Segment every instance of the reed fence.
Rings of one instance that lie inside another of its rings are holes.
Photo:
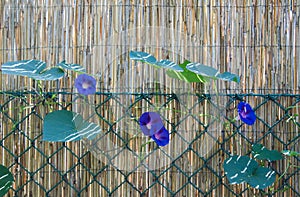
[[[53,143],[42,141],[42,121],[46,113],[54,109],[84,110],[78,105],[80,98],[73,85],[76,76],[69,72],[61,81],[39,82],[23,77],[0,74],[0,130],[1,164],[7,166],[14,175],[15,181],[7,196],[212,196],[300,196],[299,168],[290,168],[283,178],[276,182],[273,191],[262,191],[250,188],[245,185],[230,185],[225,177],[222,162],[231,154],[249,154],[252,143],[263,143],[267,148],[279,150],[291,149],[299,152],[299,80],[299,32],[300,1],[286,0],[242,1],[232,0],[216,1],[141,0],[99,1],[82,0],[14,1],[0,1],[0,63],[33,58],[43,60],[50,67],[62,61],[83,65],[89,73],[97,76],[97,93],[89,98],[96,108],[94,119],[102,128],[104,132],[96,141],[83,140],[79,142]],[[165,72],[130,60],[128,56],[130,50],[141,50],[152,54],[159,59],[169,59],[179,63],[186,59],[212,66],[223,72],[227,71],[238,74],[241,79],[240,84],[229,82],[217,82],[218,93],[210,85],[188,84],[168,77]],[[144,160],[139,160],[140,138],[126,143],[137,129],[130,124],[132,117],[138,117],[144,110],[158,109],[171,133],[171,143],[161,150],[149,145],[144,153]],[[239,100],[246,100],[254,107],[258,120],[253,127],[228,121],[237,116],[236,105]],[[269,164],[276,172],[278,178],[288,168],[289,162],[299,166],[299,156]],[[207,114],[222,115],[222,122],[211,122]],[[57,100],[51,103],[51,95],[56,95]],[[84,108],[87,116],[92,112]]]

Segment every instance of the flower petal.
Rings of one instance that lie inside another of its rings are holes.
[[[165,127],[162,127],[160,130],[150,137],[157,143],[158,146],[164,146],[168,144],[170,140],[168,129],[167,131]]]
[[[163,127],[163,123],[161,119],[159,114],[155,112],[146,112],[142,114],[139,121],[140,125],[140,127],[143,133],[147,136],[151,136],[157,132]]]
[[[80,74],[75,80],[75,86],[80,94],[88,95],[90,94],[94,94],[96,91],[96,79],[91,76],[90,76],[86,74]]]
[[[238,106],[238,111],[240,119],[246,124],[251,125],[253,125],[254,124],[256,120],[256,116],[255,113],[249,104],[245,102],[240,102]]]

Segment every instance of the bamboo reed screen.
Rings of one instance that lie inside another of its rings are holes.
[[[98,93],[89,100],[97,106],[95,119],[107,133],[99,137],[99,141],[93,142],[86,141],[62,143],[42,142],[42,120],[46,113],[54,109],[84,110],[89,115],[90,109],[79,107],[72,102],[78,98],[73,83],[76,76],[70,72],[62,80],[51,82],[39,82],[23,77],[0,75],[0,112],[1,122],[0,126],[1,164],[7,166],[14,175],[15,181],[7,196],[264,196],[266,192],[274,196],[300,196],[299,168],[288,168],[288,172],[276,183],[274,191],[264,191],[248,188],[246,184],[230,185],[224,175],[222,163],[230,154],[249,154],[252,143],[262,143],[270,149],[292,149],[299,152],[299,118],[295,116],[295,122],[287,121],[290,116],[299,114],[300,98],[299,94],[300,0],[268,0],[256,1],[244,0],[204,1],[192,0],[183,1],[175,0],[122,0],[118,1],[68,0],[18,1],[0,0],[0,64],[10,61],[30,59],[44,60],[49,68],[64,60],[69,63],[75,63],[83,65],[89,73],[97,76]],[[230,82],[217,82],[219,98],[212,97],[212,102],[226,108],[225,115],[230,118],[237,116],[236,107],[238,100],[244,99],[254,106],[259,120],[253,127],[231,125],[219,128],[221,124],[213,123],[211,133],[202,134],[201,131],[207,130],[206,125],[201,123],[209,122],[209,117],[199,115],[210,113],[216,114],[219,109],[209,104],[209,98],[201,97],[202,93],[217,95],[210,85],[189,84],[167,77],[165,71],[155,69],[148,65],[131,61],[128,56],[130,50],[141,50],[152,54],[158,59],[167,58],[178,63],[188,60],[213,66],[221,72],[227,71],[238,74],[241,79],[240,85]],[[156,147],[148,146],[147,166],[130,154],[141,147],[139,139],[131,141],[121,149],[107,148],[110,144],[108,140],[120,146],[133,134],[122,130],[135,131],[130,122],[130,116],[138,116],[146,109],[153,109],[158,106],[163,106],[162,114],[172,137],[171,143],[159,152],[150,152]],[[44,105],[48,98],[41,96],[39,91],[56,93],[62,105]],[[277,178],[287,169],[289,161],[272,162],[271,167],[276,170]],[[300,166],[299,157],[289,159],[295,165]]]

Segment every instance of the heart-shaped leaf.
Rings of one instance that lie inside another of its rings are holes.
[[[46,63],[42,61],[33,59],[31,60],[23,60],[19,61],[7,62],[2,65],[2,73],[5,74],[16,75],[29,77],[38,80],[55,80],[63,77],[65,72],[61,69],[56,67],[45,70],[46,66]]]
[[[205,76],[199,75],[186,69],[187,64],[191,63],[190,62],[186,60],[186,61],[179,65],[183,70],[183,72],[177,72],[172,70],[168,70],[167,73],[167,74],[169,77],[185,81],[189,83],[194,82],[199,82],[204,83],[210,80],[206,77]]]
[[[151,64],[155,64],[157,61],[155,57],[150,54],[146,53],[147,52],[137,51],[130,51],[129,58],[130,56],[130,59],[138,61],[141,61],[145,63]]]
[[[275,182],[276,178],[276,173],[270,169],[265,167],[259,167],[250,175],[252,176],[248,177],[246,182],[252,187],[258,189],[263,189],[269,186],[270,186]]]
[[[187,70],[188,68],[188,70],[197,74],[200,75],[212,78],[216,78],[217,74],[218,74],[218,70],[215,69],[215,68],[198,63],[188,63],[186,67]]]
[[[273,184],[275,180],[276,176],[275,171],[270,170],[269,168],[261,167],[258,164],[255,160],[247,156],[243,156],[235,155],[225,160],[223,165],[226,176],[231,184],[237,184],[241,183],[246,182],[252,187],[259,189],[263,189]]]
[[[52,68],[45,70],[38,74],[32,75],[31,78],[34,78],[36,80],[54,80],[62,78],[64,75],[65,74],[63,70],[59,68],[55,67],[53,68]]]
[[[72,70],[76,72],[86,72],[86,69],[82,66],[78,64],[68,64],[65,62],[65,60],[56,65],[68,70]]]
[[[163,60],[157,61],[155,57],[145,52],[139,51],[130,51],[130,59],[143,62],[160,68],[167,68],[167,75],[172,78],[183,80],[190,83],[193,82],[199,82],[204,83],[212,79],[219,79],[227,81],[233,81],[239,83],[241,79],[237,75],[229,72],[225,72],[220,74],[215,68],[198,63],[191,63],[190,61],[186,61],[179,65],[169,60]]]
[[[0,165],[0,196],[4,196],[9,190],[11,187],[14,180],[12,173],[4,166],[2,165]]]
[[[58,110],[47,114],[44,120],[43,136],[43,140],[48,141],[64,142],[81,140],[83,138],[93,139],[101,130],[99,125],[85,121],[80,114],[65,110]]]
[[[180,67],[180,66],[173,62],[169,60],[160,60],[160,61],[155,63],[155,65],[163,68],[171,69],[178,72],[183,72],[184,70],[184,69]]]
[[[155,57],[150,54],[146,53],[147,52],[135,51],[130,51],[130,55],[129,53],[130,59],[137,61],[141,61],[141,62],[149,64],[158,68],[164,68],[174,70],[178,72],[182,72],[183,70],[180,66],[173,62],[169,60],[163,60],[157,61]]]
[[[226,175],[228,179],[231,184],[238,184],[246,181],[247,180],[247,176],[253,172],[254,170],[258,168],[258,163],[254,160],[246,156],[240,156],[236,155],[229,158],[224,161],[224,165],[223,165]]]
[[[230,73],[230,72],[219,73],[219,71],[212,67],[208,66],[198,63],[190,63],[185,67],[189,70],[197,74],[208,77],[214,79],[220,79],[226,81],[232,81],[238,83],[240,82],[240,79],[238,75]]]
[[[46,67],[46,63],[42,61],[38,60],[30,59],[32,60],[23,60],[19,61],[7,62],[2,65],[2,73],[4,74],[17,75],[22,76],[26,76],[30,77],[31,75],[35,75],[43,71]]]
[[[283,159],[283,157],[281,153],[279,151],[275,150],[270,150],[266,148],[261,144],[255,144],[253,145],[252,146],[252,151],[253,157],[257,159],[262,160],[274,161]]]
[[[219,79],[226,81],[232,81],[238,83],[240,82],[240,79],[238,75],[230,73],[231,72],[225,72],[223,73],[216,74],[218,75],[216,77]]]

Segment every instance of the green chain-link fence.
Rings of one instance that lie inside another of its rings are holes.
[[[275,170],[278,176],[273,189],[257,190],[249,187],[245,184],[237,185],[230,185],[224,174],[222,162],[232,154],[250,154],[252,144],[260,143],[271,149],[280,150],[290,149],[299,152],[299,129],[300,125],[298,121],[300,94],[221,94],[217,96],[208,94],[193,94],[183,95],[184,98],[190,97],[188,103],[180,99],[181,95],[177,94],[151,93],[122,93],[98,92],[93,99],[98,120],[103,130],[97,139],[92,141],[84,140],[79,142],[57,143],[46,142],[42,141],[42,121],[45,114],[54,109],[61,109],[74,110],[74,101],[79,98],[77,94],[62,92],[45,93],[27,92],[1,92],[0,114],[1,120],[1,163],[9,168],[15,179],[13,186],[7,196],[193,196],[248,196],[257,194],[263,196],[300,196],[300,169],[291,165],[300,166],[300,157],[287,158],[283,160],[265,164]],[[141,151],[143,137],[132,138],[134,128],[127,125],[128,121],[135,121],[144,110],[152,107],[159,112],[171,134],[170,144],[162,148],[149,144]],[[245,100],[251,103],[257,115],[257,120],[254,126],[247,126],[234,118],[237,116],[236,107],[240,100]],[[212,119],[211,111],[215,115],[221,115],[216,119]],[[122,126],[126,128],[127,132],[122,131]],[[221,100],[224,104],[220,107]]]

